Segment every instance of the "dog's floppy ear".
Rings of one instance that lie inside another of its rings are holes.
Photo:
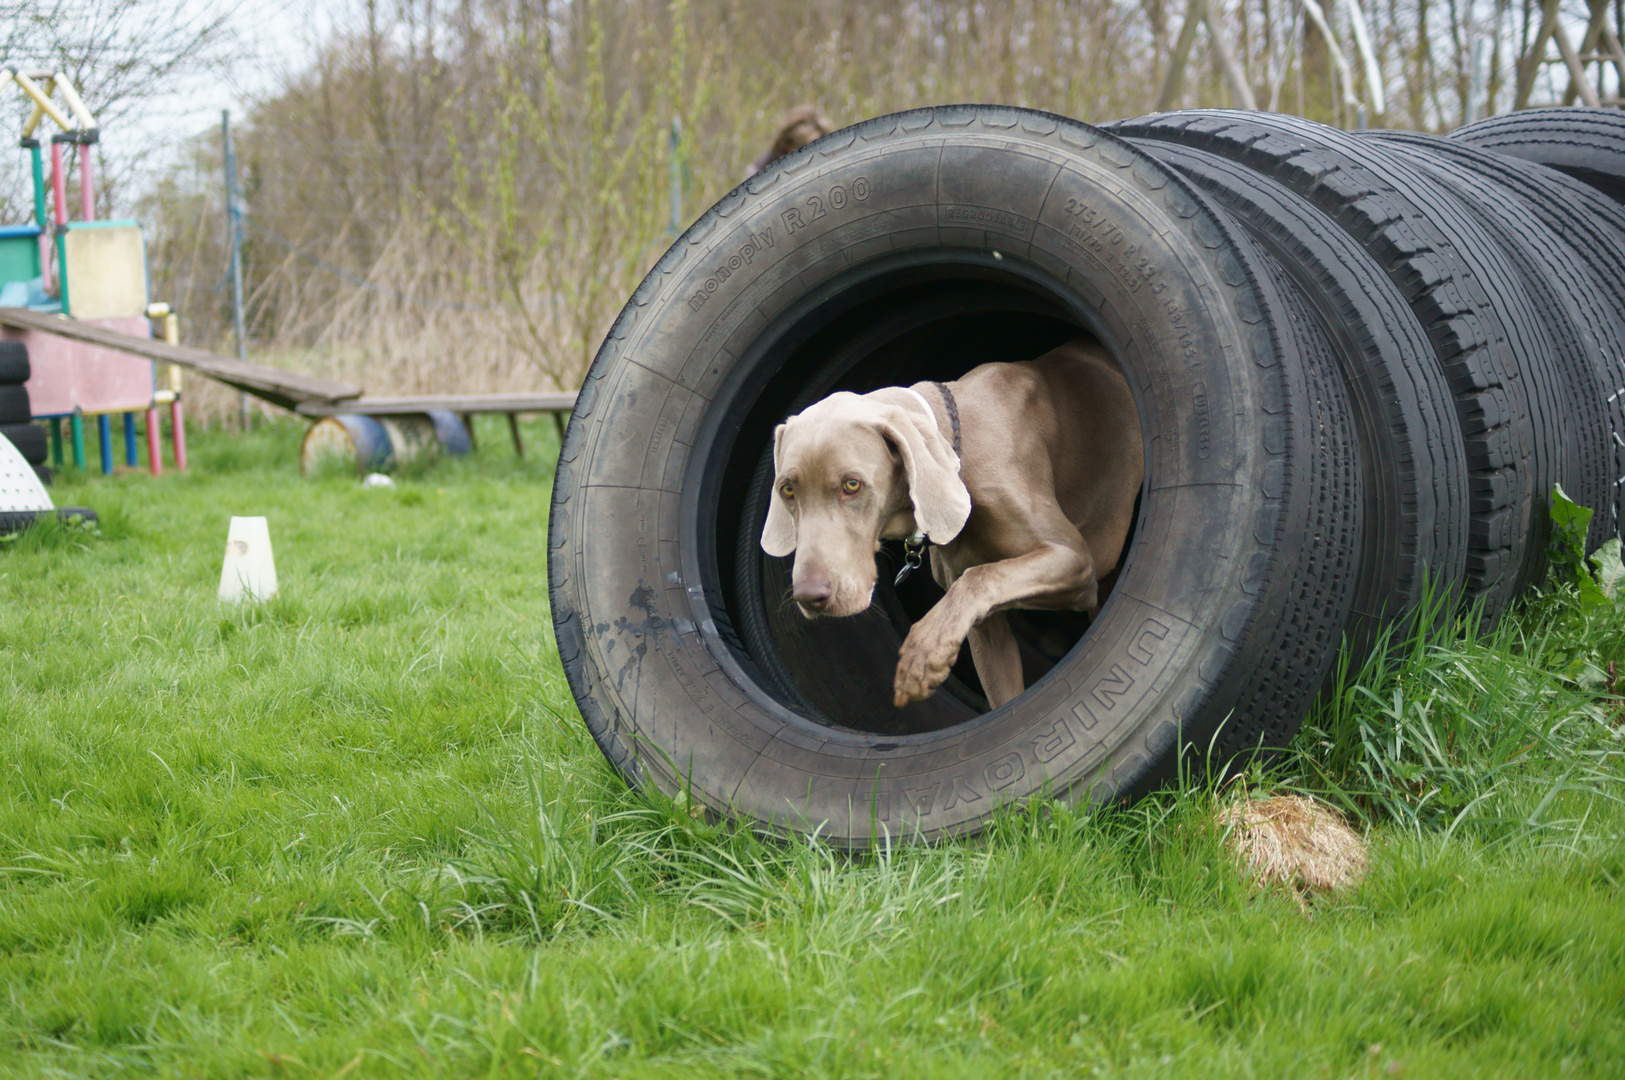
[[[971,495],[960,477],[960,462],[932,416],[922,416],[912,409],[893,407],[881,427],[882,434],[896,445],[903,459],[916,524],[934,544],[944,544],[954,539],[964,527],[971,510]]]
[[[761,548],[770,556],[783,557],[792,554],[796,547],[796,523],[776,490],[770,496],[769,508],[760,541]],[[780,464],[780,451],[787,424],[781,424],[775,429],[774,448],[774,474],[776,477]]]

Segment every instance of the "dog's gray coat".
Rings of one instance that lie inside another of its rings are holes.
[[[947,386],[957,403],[962,432],[961,455],[955,458],[945,400],[935,384],[885,388],[867,394],[835,393],[785,421],[774,433],[775,492],[760,542],[770,556],[794,555],[793,596],[805,615],[845,616],[866,610],[875,587],[880,542],[923,534],[931,541],[931,572],[947,594],[908,632],[893,682],[896,707],[927,698],[945,680],[965,638],[991,706],[1002,705],[1024,690],[1019,651],[1004,611],[1015,608],[1095,611],[1102,581],[1115,572],[1125,544],[1143,474],[1143,447],[1132,391],[1114,361],[1091,339],[1078,338],[1031,362],[982,364]]]

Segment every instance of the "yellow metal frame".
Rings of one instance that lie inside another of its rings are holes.
[[[65,136],[78,136],[73,140],[88,146],[97,136],[97,122],[65,73],[0,67],[0,88],[13,81],[34,105],[21,132],[25,147],[32,145],[37,212],[42,230],[42,269],[50,264],[44,254],[46,218],[38,142],[29,142],[42,121],[49,118]],[[150,467],[154,474],[161,472],[157,409],[164,404],[170,407],[176,467],[183,472],[187,467],[181,398],[182,388],[180,369],[173,364],[157,364],[154,373],[165,386],[154,386],[151,402],[147,408]],[[96,415],[101,432],[104,471],[111,471],[109,413],[80,411],[70,418],[74,466],[84,467],[83,418]],[[178,345],[178,318],[167,303],[146,304],[143,313],[167,342]],[[131,466],[135,464],[133,412],[118,410],[125,415],[126,452]],[[51,420],[52,459],[61,466],[63,446],[59,421]],[[64,249],[58,245],[59,258]],[[64,259],[62,278],[66,277]],[[61,104],[52,99],[59,95]]]
[[[169,344],[179,345],[179,318],[168,303],[158,302],[149,305],[146,314],[150,320],[161,325],[160,337]],[[154,392],[154,404],[168,404],[180,399],[182,388],[182,372],[180,366],[155,361],[161,379],[167,387]]]
[[[88,132],[97,129],[96,121],[65,73],[37,72],[30,73],[10,68],[0,68],[0,86],[13,81],[33,103],[33,109],[22,131],[22,138],[30,137],[43,118],[48,117],[64,132]],[[59,91],[68,111],[64,112],[52,99],[52,94]]]

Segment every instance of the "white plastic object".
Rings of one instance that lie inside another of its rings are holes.
[[[8,439],[0,434],[0,512],[35,511],[49,511],[54,509],[54,504],[33,468]]]
[[[230,523],[218,596],[222,602],[261,601],[270,599],[277,594],[278,584],[266,517],[233,517]]]
[[[394,488],[394,481],[389,476],[377,472],[373,472],[364,477],[362,483],[365,488]]]

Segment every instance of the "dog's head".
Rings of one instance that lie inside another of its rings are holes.
[[[868,608],[876,580],[875,555],[882,539],[906,537],[923,531],[933,543],[946,543],[959,534],[970,514],[971,499],[959,475],[960,463],[926,403],[917,393],[899,388],[888,388],[868,394],[836,393],[792,417],[776,429],[774,442],[775,488],[761,538],[762,550],[775,557],[796,554],[792,577],[794,599],[805,615],[854,615]]]

